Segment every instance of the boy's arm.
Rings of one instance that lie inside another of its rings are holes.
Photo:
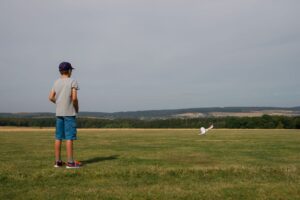
[[[79,106],[77,94],[77,89],[73,88],[72,89],[72,99],[73,105],[75,109],[76,113],[80,112],[79,111]]]
[[[55,99],[56,94],[54,90],[51,90],[49,96],[49,100],[54,103],[56,103],[56,97]]]

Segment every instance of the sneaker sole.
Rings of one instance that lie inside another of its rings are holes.
[[[80,168],[80,166],[73,167],[67,166],[65,167],[68,169],[73,169]]]

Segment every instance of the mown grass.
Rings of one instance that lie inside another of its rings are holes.
[[[15,131],[7,132],[0,129],[0,199],[300,199],[300,130],[214,130],[205,136],[198,136],[198,130],[148,130],[90,130],[79,131],[79,139],[75,145],[76,158],[80,160],[85,164],[83,168],[74,170],[53,168],[53,131]],[[63,154],[65,158],[65,150]]]

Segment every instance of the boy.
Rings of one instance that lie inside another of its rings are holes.
[[[81,164],[73,159],[73,140],[77,140],[76,133],[77,135],[76,124],[76,114],[78,113],[79,107],[77,95],[77,90],[79,89],[77,81],[71,78],[72,70],[74,69],[70,63],[66,62],[62,62],[59,66],[59,69],[61,76],[60,78],[56,80],[49,95],[49,100],[55,104],[56,104],[56,129],[55,152],[55,163],[54,167],[62,167],[65,163],[61,159],[61,148],[62,140],[66,140],[67,159],[66,168],[79,168]]]

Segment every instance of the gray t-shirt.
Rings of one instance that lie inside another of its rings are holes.
[[[71,78],[61,78],[56,80],[52,88],[52,89],[56,94],[56,116],[76,116],[76,112],[72,102],[71,96],[72,92],[72,88],[79,90],[78,84],[77,81]]]

